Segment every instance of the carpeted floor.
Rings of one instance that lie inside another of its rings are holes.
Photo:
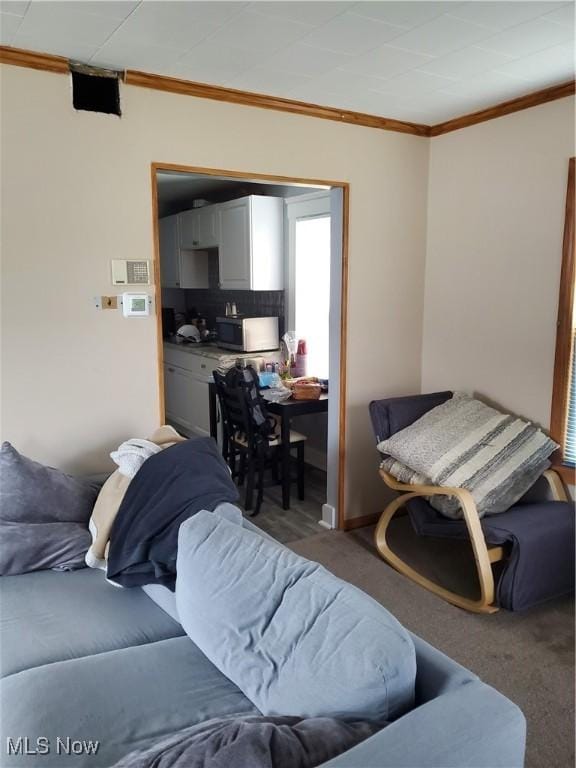
[[[373,527],[348,533],[328,531],[288,544],[294,551],[324,565],[337,575],[361,588],[388,608],[407,628],[474,672],[517,704],[525,714],[528,724],[526,768],[571,768],[574,764],[574,612],[572,599],[558,599],[520,615],[503,611],[488,616],[470,614],[448,604],[397,573],[378,556],[372,543]],[[457,578],[464,561],[461,556],[444,558],[433,547],[436,573],[447,584]],[[405,542],[415,560],[421,558],[427,543],[419,540],[413,545],[401,522],[396,536]],[[442,568],[439,563],[450,564],[449,568]]]

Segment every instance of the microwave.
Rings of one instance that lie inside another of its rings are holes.
[[[278,317],[230,317],[218,317],[216,321],[219,347],[239,352],[256,352],[277,350],[279,346],[279,330]]]

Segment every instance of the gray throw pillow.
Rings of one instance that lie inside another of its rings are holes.
[[[87,526],[98,491],[97,484],[81,480],[22,456],[9,442],[3,442],[0,454],[0,575],[10,575],[51,568],[68,569],[83,567],[85,554],[92,541]]]
[[[525,494],[550,465],[549,457],[559,446],[534,424],[501,412],[464,393],[456,393],[453,398],[429,411],[412,424],[379,444],[378,449],[388,457],[381,466],[403,482],[464,488],[470,491],[475,501],[480,516],[505,512]],[[452,497],[435,496],[430,499],[433,506],[448,517],[458,518],[462,516],[459,502]]]
[[[264,717],[252,716],[213,719],[188,728],[167,738],[147,749],[129,754],[118,762],[113,768],[313,768],[350,749],[382,728],[386,724],[374,722],[344,722],[332,718]]]

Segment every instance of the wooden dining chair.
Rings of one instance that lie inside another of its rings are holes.
[[[240,487],[246,481],[245,510],[252,516],[259,513],[263,499],[264,479],[265,470],[270,466],[275,483],[279,480],[278,469],[280,451],[282,444],[276,419],[266,411],[265,402],[259,394],[255,370],[246,368],[224,375],[217,371],[213,373],[223,426],[223,442],[222,453]],[[298,497],[304,500],[305,444],[307,437],[291,429],[290,434],[290,446],[295,448],[296,454]],[[257,495],[255,507],[253,501],[256,478],[257,482]]]

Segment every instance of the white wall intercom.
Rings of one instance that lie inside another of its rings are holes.
[[[111,260],[112,274],[112,283],[115,285],[146,285],[150,284],[150,262],[146,260]]]

